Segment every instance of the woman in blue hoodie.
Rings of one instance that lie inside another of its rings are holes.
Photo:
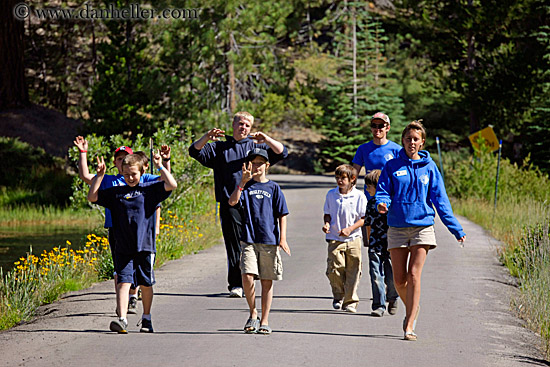
[[[433,225],[436,209],[442,221],[459,242],[464,242],[466,237],[462,227],[454,217],[441,174],[427,151],[419,150],[425,145],[426,133],[420,121],[412,121],[402,132],[402,144],[404,148],[400,151],[398,157],[388,162],[382,171],[375,196],[379,213],[387,213],[388,227],[388,246],[391,256],[395,287],[406,308],[406,315],[403,322],[404,340],[418,340],[414,331],[419,309],[421,286],[421,274],[429,250],[437,247]]]

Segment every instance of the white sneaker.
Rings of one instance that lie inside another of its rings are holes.
[[[229,297],[234,298],[242,298],[243,294],[243,289],[239,287],[235,287],[233,288],[232,288],[229,294]]]
[[[356,307],[352,305],[347,306],[344,310],[344,311],[352,313],[356,313],[357,311]]]

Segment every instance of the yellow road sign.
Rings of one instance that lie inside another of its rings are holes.
[[[476,149],[480,149],[480,140],[484,141],[484,144],[493,152],[499,150],[499,142],[491,126],[489,126],[481,130],[470,135],[469,139],[472,145]]]

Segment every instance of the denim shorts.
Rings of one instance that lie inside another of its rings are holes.
[[[268,280],[282,280],[282,276],[283,270],[279,247],[278,245],[254,244],[241,241],[241,253],[240,266],[242,274],[251,274],[255,275],[255,279]]]
[[[405,228],[391,227],[388,228],[388,250],[396,248],[408,248],[412,246],[423,245],[429,245],[431,250],[437,247],[434,226],[430,226],[416,227],[403,227]]]
[[[114,260],[114,264],[118,279],[118,283],[131,283],[135,285],[142,285],[148,287],[152,286],[155,282],[153,268],[155,260],[155,253],[145,251],[132,253],[132,254],[117,252]]]

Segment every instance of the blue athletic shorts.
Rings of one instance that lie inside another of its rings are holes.
[[[152,286],[155,282],[153,269],[155,258],[155,253],[145,251],[141,252],[137,252],[129,254],[125,253],[117,252],[114,260],[115,270],[117,274],[119,283],[131,283],[135,285]]]

